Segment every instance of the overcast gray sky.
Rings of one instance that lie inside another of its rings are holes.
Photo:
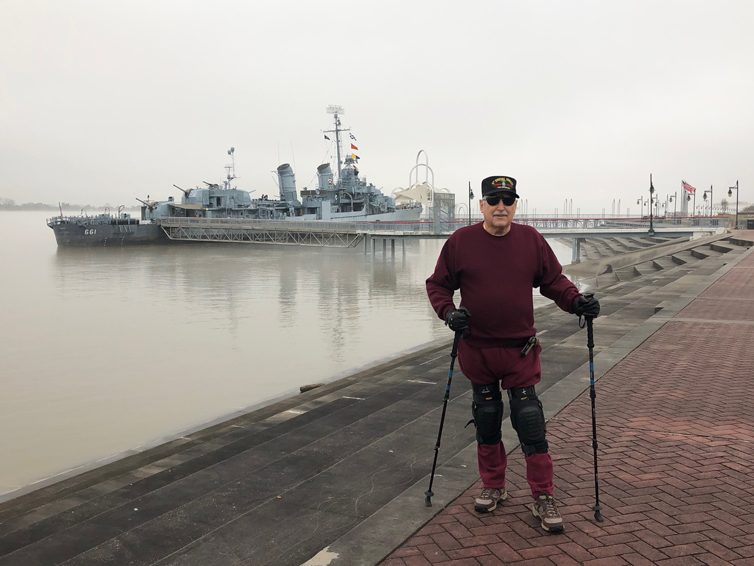
[[[427,152],[437,186],[452,189],[464,203],[469,180],[478,197],[480,179],[496,173],[514,176],[531,212],[551,212],[568,198],[583,212],[610,212],[614,198],[637,213],[636,198],[647,193],[650,172],[660,196],[679,191],[681,178],[702,190],[714,185],[716,202],[739,179],[742,200],[754,201],[754,1],[445,1],[382,0],[378,2],[312,1],[26,0],[0,0],[0,198],[47,203],[136,204],[134,198],[180,196],[173,184],[185,187],[223,180],[230,146],[234,146],[239,188],[277,196],[272,170],[285,161],[295,166],[298,189],[311,183],[317,166],[330,158],[322,131],[333,126],[325,106],[336,103],[346,108],[343,122],[356,137],[362,175],[386,192],[406,186],[419,149]]]

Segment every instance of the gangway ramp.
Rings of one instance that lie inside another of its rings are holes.
[[[170,218],[161,221],[161,227],[171,241],[195,241],[253,243],[352,248],[364,240],[364,232],[354,224],[335,222],[305,222],[226,218]]]

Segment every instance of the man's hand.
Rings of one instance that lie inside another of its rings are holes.
[[[445,317],[445,322],[448,327],[455,332],[464,330],[468,328],[468,320],[472,314],[464,307],[458,309],[452,308],[447,311]]]
[[[600,305],[596,297],[592,296],[590,298],[580,295],[573,301],[573,313],[580,317],[583,316],[592,318],[596,318],[600,312]]]

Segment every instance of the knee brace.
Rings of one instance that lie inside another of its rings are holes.
[[[473,391],[472,414],[473,418],[468,424],[474,423],[476,430],[476,439],[479,444],[485,444],[494,445],[499,443],[502,437],[501,428],[503,416],[503,402],[499,382],[486,385],[480,385],[472,384]]]
[[[507,390],[511,408],[511,422],[518,435],[524,455],[529,456],[536,453],[548,453],[548,447],[544,414],[542,405],[536,394],[534,386]]]

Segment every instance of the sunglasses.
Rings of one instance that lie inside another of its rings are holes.
[[[516,200],[516,196],[506,194],[501,196],[499,195],[492,195],[484,197],[489,206],[497,206],[502,199],[504,206],[510,206],[514,204]]]

